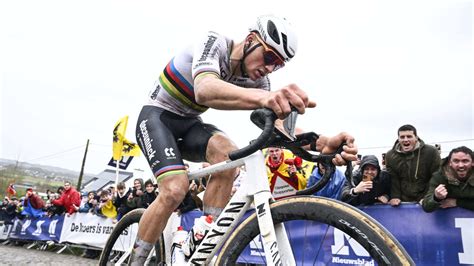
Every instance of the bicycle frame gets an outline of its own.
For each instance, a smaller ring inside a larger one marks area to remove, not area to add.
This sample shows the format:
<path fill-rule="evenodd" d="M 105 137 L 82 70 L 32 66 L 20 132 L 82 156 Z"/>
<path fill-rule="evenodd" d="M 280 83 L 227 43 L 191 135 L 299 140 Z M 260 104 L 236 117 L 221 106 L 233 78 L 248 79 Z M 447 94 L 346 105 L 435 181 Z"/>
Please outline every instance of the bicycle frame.
<path fill-rule="evenodd" d="M 295 265 L 295 261 L 287 235 L 283 224 L 276 226 L 273 225 L 269 204 L 272 197 L 269 186 L 266 171 L 265 160 L 262 151 L 258 151 L 249 156 L 233 161 L 225 161 L 193 172 L 189 174 L 189 179 L 196 179 L 217 172 L 245 165 L 247 173 L 243 178 L 239 187 L 226 206 L 221 214 L 212 225 L 212 227 L 197 249 L 189 260 L 187 264 L 211 264 L 214 256 L 240 221 L 247 210 L 254 204 L 265 254 L 267 265 Z"/>

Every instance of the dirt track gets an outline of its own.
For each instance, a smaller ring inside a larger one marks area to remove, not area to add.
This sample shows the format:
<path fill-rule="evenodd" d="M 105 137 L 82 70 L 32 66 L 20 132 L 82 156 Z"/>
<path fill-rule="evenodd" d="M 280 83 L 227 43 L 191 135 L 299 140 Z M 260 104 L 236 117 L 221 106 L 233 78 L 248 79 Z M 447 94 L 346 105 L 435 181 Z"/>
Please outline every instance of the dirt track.
<path fill-rule="evenodd" d="M 98 265 L 98 260 L 82 258 L 82 257 L 73 255 L 57 254 L 51 251 L 43 251 L 32 249 L 27 249 L 26 246 L 21 247 L 17 246 L 6 246 L 0 244 L 0 265 L 59 265 Z"/>

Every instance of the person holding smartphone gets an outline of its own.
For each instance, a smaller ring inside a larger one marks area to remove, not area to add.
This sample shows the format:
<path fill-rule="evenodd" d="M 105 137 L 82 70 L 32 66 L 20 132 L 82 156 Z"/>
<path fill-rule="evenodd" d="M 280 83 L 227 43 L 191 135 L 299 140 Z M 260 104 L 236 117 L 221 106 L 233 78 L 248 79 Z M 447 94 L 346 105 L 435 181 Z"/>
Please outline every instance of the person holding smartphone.
<path fill-rule="evenodd" d="M 373 155 L 367 155 L 362 158 L 360 165 L 360 171 L 353 176 L 353 181 L 354 185 L 350 184 L 350 182 L 346 180 L 342 192 L 341 200 L 355 206 L 360 205 L 371 205 L 376 203 L 387 204 L 390 199 L 390 178 L 387 172 L 381 169 L 377 157 Z"/>

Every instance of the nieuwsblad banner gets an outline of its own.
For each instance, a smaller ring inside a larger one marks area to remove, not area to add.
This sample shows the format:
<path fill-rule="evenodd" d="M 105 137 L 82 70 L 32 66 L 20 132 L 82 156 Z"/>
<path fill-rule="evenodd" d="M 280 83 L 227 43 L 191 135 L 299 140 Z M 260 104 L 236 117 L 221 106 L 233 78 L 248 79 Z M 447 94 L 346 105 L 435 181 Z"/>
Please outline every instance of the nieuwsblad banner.
<path fill-rule="evenodd" d="M 406 249 L 417 265 L 474 265 L 474 212 L 459 208 L 454 208 L 436 211 L 432 213 L 425 213 L 419 205 L 404 204 L 397 208 L 380 205 L 360 208 L 365 212 L 376 219 L 390 231 Z M 316 261 L 309 262 L 324 265 L 373 265 L 372 261 L 364 249 L 357 243 L 340 231 L 315 222 L 293 221 L 285 224 L 297 259 L 306 258 L 313 258 L 315 251 L 320 254 Z M 114 226 L 111 219 L 107 219 L 90 214 L 79 213 L 68 217 L 60 216 L 48 218 L 16 220 L 8 237 L 13 239 L 36 240 L 73 243 L 98 247 L 103 247 Z M 260 239 L 256 238 L 252 244 L 246 248 L 243 259 L 248 263 L 262 263 L 261 257 L 263 251 Z M 136 224 L 121 235 L 115 247 L 119 250 L 126 250 L 133 245 L 138 228 Z M 190 229 L 195 218 L 202 214 L 198 211 L 192 211 L 180 217 L 175 215 L 175 219 L 168 223 L 174 230 L 181 221 L 186 231 Z M 8 233 L 9 227 L 3 227 L 1 238 Z M 311 241 L 307 241 L 307 234 L 311 234 Z M 171 230 L 169 234 L 167 239 L 171 239 Z"/>
<path fill-rule="evenodd" d="M 474 212 L 459 208 L 454 208 L 436 211 L 432 213 L 425 213 L 419 205 L 409 204 L 404 204 L 397 208 L 381 205 L 360 208 L 373 217 L 392 233 L 405 248 L 417 265 L 456 265 L 463 264 L 474 265 Z M 292 221 L 285 224 L 295 256 L 300 262 L 303 257 L 309 265 L 374 265 L 373 261 L 361 246 L 347 235 L 337 229 L 316 222 L 300 221 Z M 246 249 L 240 261 L 247 263 L 264 264 L 263 244 L 258 236 Z M 182 221 L 185 229 L 190 229 L 195 217 L 199 216 L 201 212 L 191 212 L 184 215 Z M 314 253 L 320 254 L 314 262 Z"/>

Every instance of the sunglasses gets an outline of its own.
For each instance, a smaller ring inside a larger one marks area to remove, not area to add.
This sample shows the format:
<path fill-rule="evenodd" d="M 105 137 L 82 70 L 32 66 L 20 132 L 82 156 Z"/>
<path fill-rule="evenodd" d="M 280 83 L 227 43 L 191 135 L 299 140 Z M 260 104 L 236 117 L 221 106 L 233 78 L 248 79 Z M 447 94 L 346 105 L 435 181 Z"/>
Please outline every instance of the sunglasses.
<path fill-rule="evenodd" d="M 273 65 L 274 67 L 274 71 L 284 66 L 284 59 L 276 52 L 265 43 L 258 34 L 254 34 L 254 36 L 256 36 L 257 41 L 263 46 L 264 50 L 264 61 L 265 65 Z"/>

